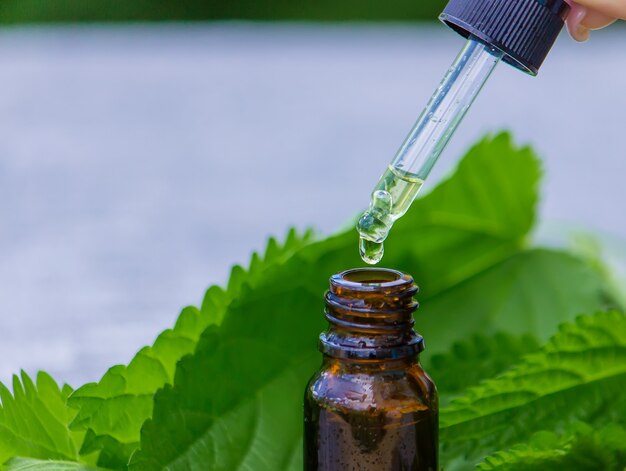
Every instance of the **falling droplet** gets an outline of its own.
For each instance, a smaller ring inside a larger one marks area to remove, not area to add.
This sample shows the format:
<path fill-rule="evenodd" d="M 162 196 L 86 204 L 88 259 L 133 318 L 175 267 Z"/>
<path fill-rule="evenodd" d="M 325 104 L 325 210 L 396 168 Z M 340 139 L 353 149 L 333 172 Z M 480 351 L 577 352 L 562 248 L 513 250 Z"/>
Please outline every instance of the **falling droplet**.
<path fill-rule="evenodd" d="M 380 262 L 384 254 L 384 246 L 382 242 L 374 242 L 362 237 L 361 236 L 359 246 L 361 259 L 370 265 L 374 265 Z"/>

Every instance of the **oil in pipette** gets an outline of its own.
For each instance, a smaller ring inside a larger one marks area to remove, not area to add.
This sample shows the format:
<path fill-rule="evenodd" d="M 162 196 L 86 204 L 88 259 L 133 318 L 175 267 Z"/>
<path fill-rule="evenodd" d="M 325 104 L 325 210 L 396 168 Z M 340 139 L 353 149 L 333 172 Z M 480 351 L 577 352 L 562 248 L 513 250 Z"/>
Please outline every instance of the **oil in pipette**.
<path fill-rule="evenodd" d="M 380 179 L 373 192 L 368 210 L 362 215 L 357 224 L 357 229 L 360 235 L 359 248 L 361 257 L 367 264 L 376 264 L 381 260 L 384 253 L 384 243 L 394 222 L 406 213 L 415 197 L 423 185 L 424 180 L 411 173 L 390 165 Z"/>

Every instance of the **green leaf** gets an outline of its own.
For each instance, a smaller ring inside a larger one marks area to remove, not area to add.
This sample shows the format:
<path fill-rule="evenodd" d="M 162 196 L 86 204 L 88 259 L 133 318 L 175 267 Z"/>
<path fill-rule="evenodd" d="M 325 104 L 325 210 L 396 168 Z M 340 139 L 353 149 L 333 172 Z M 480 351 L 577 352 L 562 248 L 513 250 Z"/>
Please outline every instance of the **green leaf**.
<path fill-rule="evenodd" d="M 533 431 L 550 428 L 557 429 L 575 421 L 581 421 L 594 425 L 602 425 L 614 417 L 623 418 L 626 401 L 626 316 L 616 311 L 579 318 L 575 324 L 565 324 L 540 352 L 527 356 L 521 364 L 497 378 L 470 389 L 441 413 L 441 441 L 447 448 L 448 457 L 463 454 L 472 458 L 525 441 Z"/>
<path fill-rule="evenodd" d="M 577 258 L 565 253 L 542 249 L 531 249 L 521 251 L 504 261 L 495 265 L 448 290 L 431 298 L 427 296 L 419 298 L 423 307 L 418 310 L 416 320 L 418 330 L 425 336 L 430 354 L 448 351 L 452 344 L 475 333 L 488 334 L 503 332 L 515 335 L 530 335 L 542 341 L 548 340 L 561 323 L 574 320 L 577 315 L 602 309 L 613 304 L 607 297 L 603 278 L 594 270 Z"/>
<path fill-rule="evenodd" d="M 519 445 L 507 451 L 497 453 L 487 458 L 477 466 L 477 469 L 482 471 L 493 470 L 505 471 L 522 470 L 548 470 L 563 465 L 562 460 L 567 454 L 566 444 L 558 444 L 553 447 L 546 445 L 539 446 L 525 445 Z M 539 433 L 543 440 L 547 440 L 550 444 L 556 439 L 556 435 L 552 432 Z M 566 468 L 557 468 L 560 469 L 568 469 Z M 605 469 L 603 468 L 594 468 L 597 469 Z"/>
<path fill-rule="evenodd" d="M 289 332 L 319 332 L 324 325 L 322 316 L 302 315 L 295 306 L 319 304 L 319 295 L 296 283 L 295 279 L 276 286 L 270 291 L 248 291 L 232 306 L 221 327 L 206 331 L 196 354 L 182 360 L 178 369 L 174 388 L 167 388 L 158 393 L 155 400 L 155 418 L 143 428 L 142 435 L 152 439 L 145 449 L 151 449 L 151 457 L 135 454 L 133 468 L 161 469 L 167 465 L 175 469 L 197 469 L 200 463 L 208 469 L 220 470 L 249 469 L 285 469 L 301 453 L 301 408 L 303 389 L 302 382 L 321 361 L 315 349 L 315 337 L 305 339 Z M 177 462 L 159 461 L 164 456 L 170 457 Z M 296 460 L 296 470 L 302 463 Z M 263 314 L 250 316 L 250 312 Z"/>
<path fill-rule="evenodd" d="M 22 372 L 20 378 L 13 376 L 13 394 L 7 387 L 0 383 L 0 399 L 2 403 L 0 407 L 0 463 L 19 455 L 37 458 L 76 459 L 78 455 L 77 444 L 83 438 L 70 432 L 68 424 L 76 413 L 66 406 L 66 399 L 72 389 L 67 385 L 62 390 L 47 373 L 40 372 L 37 376 L 36 385 L 26 373 Z"/>
<path fill-rule="evenodd" d="M 548 471 L 574 470 L 581 471 L 622 471 L 626 466 L 626 429 L 618 424 L 611 424 L 599 430 L 595 430 L 586 424 L 576 424 L 574 431 L 570 430 L 562 436 L 550 431 L 545 431 L 535 434 L 528 443 L 518 445 L 508 450 L 496 453 L 488 457 L 476 467 L 480 471 L 533 471 L 537 470 Z"/>
<path fill-rule="evenodd" d="M 465 340 L 455 343 L 448 352 L 435 355 L 430 359 L 428 370 L 430 375 L 435 382 L 440 393 L 440 405 L 444 405 L 453 397 L 471 386 L 475 386 L 482 380 L 496 376 L 515 364 L 525 355 L 538 349 L 540 345 L 535 338 L 529 334 L 517 336 L 502 332 L 489 336 L 478 333 Z"/>
<path fill-rule="evenodd" d="M 321 359 L 315 348 L 317 336 L 324 327 L 322 296 L 329 274 L 358 265 L 355 233 L 347 233 L 304 247 L 283 263 L 272 266 L 256 286 L 242 289 L 240 297 L 230 305 L 221 325 L 209 327 L 195 353 L 179 362 L 173 387 L 168 387 L 156 394 L 153 418 L 143 426 L 141 449 L 132 456 L 132 470 L 193 470 L 201 466 L 213 470 L 252 469 L 262 471 L 301 469 L 302 390 Z M 446 351 L 452 343 L 479 332 L 494 333 L 499 331 L 547 337 L 560 321 L 574 318 L 580 309 L 604 306 L 602 285 L 594 271 L 572 256 L 547 250 L 521 250 L 526 232 L 531 228 L 538 164 L 529 151 L 512 149 L 507 135 L 483 142 L 469 153 L 453 176 L 420 201 L 391 234 L 385 262 L 414 274 L 424 289 L 420 300 L 423 306 L 417 318 L 418 329 L 425 334 L 429 351 Z"/>
<path fill-rule="evenodd" d="M 77 462 L 65 461 L 40 460 L 16 457 L 8 461 L 4 467 L 6 471 L 40 471 L 94 471 L 103 470 L 103 468 L 90 467 Z"/>
<path fill-rule="evenodd" d="M 208 325 L 220 323 L 226 308 L 231 300 L 239 296 L 243 284 L 253 285 L 262 279 L 264 271 L 275 264 L 279 264 L 313 238 L 310 231 L 301 236 L 291 229 L 282 247 L 274 239 L 270 239 L 264 258 L 254 254 L 248 271 L 236 265 L 232 270 L 227 290 L 214 286 L 208 289 L 200 310 L 194 307 L 186 307 L 180 315 L 174 328 L 160 334 L 152 346 L 142 348 L 127 366 L 120 365 L 112 367 L 99 382 L 85 385 L 73 393 L 67 403 L 79 411 L 71 425 L 73 430 L 88 432 L 81 451 L 81 455 L 103 449 L 98 464 L 114 468 L 120 468 L 126 465 L 131 454 L 138 445 L 141 424 L 152 415 L 153 395 L 158 389 L 172 382 L 177 361 L 185 355 L 194 351 L 200 335 Z"/>
<path fill-rule="evenodd" d="M 622 311 L 626 309 L 626 292 L 624 288 L 624 280 L 617 275 L 624 269 L 626 260 L 624 256 L 626 253 L 624 244 L 618 240 L 616 241 L 607 236 L 595 235 L 589 233 L 579 232 L 570 235 L 570 242 L 567 247 L 569 251 L 585 261 L 589 265 L 595 268 L 598 273 L 604 278 L 607 291 L 616 302 Z"/>

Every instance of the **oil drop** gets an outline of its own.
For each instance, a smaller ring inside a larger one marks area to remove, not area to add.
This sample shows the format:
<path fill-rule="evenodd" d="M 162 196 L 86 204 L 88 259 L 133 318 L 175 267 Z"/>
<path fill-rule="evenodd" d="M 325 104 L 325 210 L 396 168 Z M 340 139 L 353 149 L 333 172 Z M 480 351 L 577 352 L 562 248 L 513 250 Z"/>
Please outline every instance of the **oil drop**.
<path fill-rule="evenodd" d="M 376 264 L 382 259 L 384 252 L 384 247 L 383 243 L 387 237 L 395 221 L 405 214 L 425 181 L 415 175 L 390 165 L 380 179 L 373 192 L 368 210 L 361 216 L 357 224 L 357 229 L 360 236 L 359 248 L 361 257 L 367 264 Z"/>
<path fill-rule="evenodd" d="M 374 265 L 380 262 L 384 254 L 384 246 L 383 242 L 374 242 L 367 239 L 361 236 L 360 238 L 359 247 L 360 255 L 363 261 L 370 265 Z"/>

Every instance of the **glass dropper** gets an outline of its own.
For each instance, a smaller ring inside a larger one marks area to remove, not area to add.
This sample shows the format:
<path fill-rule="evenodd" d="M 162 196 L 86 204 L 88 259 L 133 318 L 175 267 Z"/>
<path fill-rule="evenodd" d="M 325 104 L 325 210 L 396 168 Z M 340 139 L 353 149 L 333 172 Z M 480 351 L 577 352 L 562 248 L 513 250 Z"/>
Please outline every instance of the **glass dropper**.
<path fill-rule="evenodd" d="M 535 76 L 563 27 L 569 8 L 564 0 L 450 0 L 440 18 L 445 23 L 457 32 L 467 38 L 467 42 L 451 66 L 410 132 L 372 192 L 369 207 L 359 220 L 356 226 L 360 236 L 359 247 L 361 257 L 366 263 L 375 264 L 381 260 L 384 252 L 383 244 L 396 220 L 406 213 L 442 152 L 496 66 L 502 60 L 531 75 Z"/>
<path fill-rule="evenodd" d="M 474 38 L 470 37 L 445 76 L 371 194 L 370 208 L 362 215 L 357 224 L 357 229 L 360 235 L 360 253 L 363 260 L 371 264 L 379 263 L 384 251 L 383 243 L 395 221 L 406 213 L 443 150 L 483 86 L 502 57 L 501 51 Z"/>

